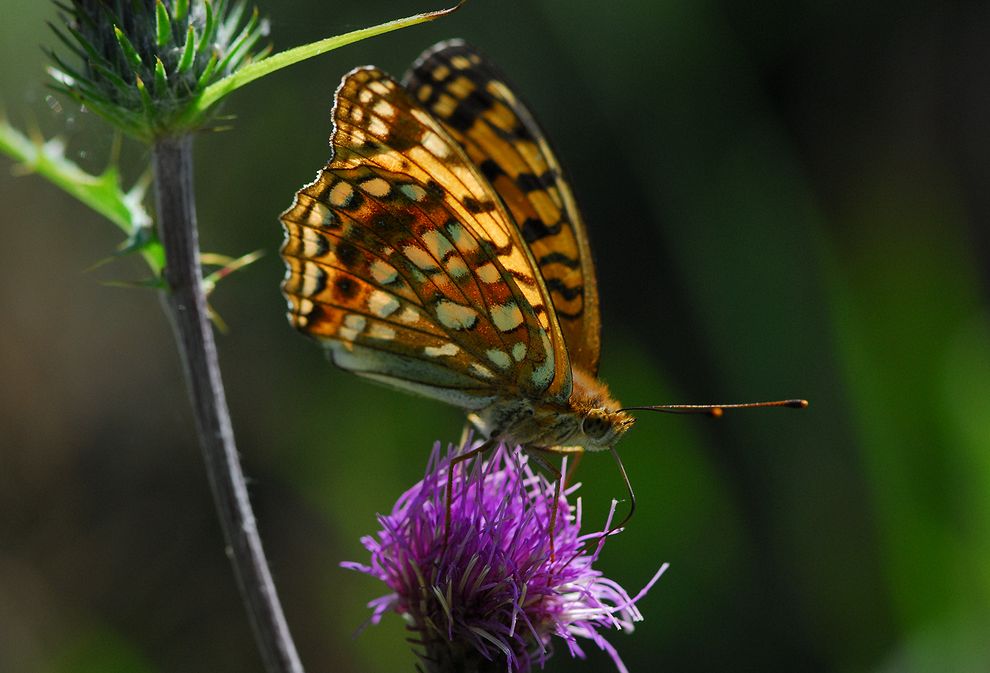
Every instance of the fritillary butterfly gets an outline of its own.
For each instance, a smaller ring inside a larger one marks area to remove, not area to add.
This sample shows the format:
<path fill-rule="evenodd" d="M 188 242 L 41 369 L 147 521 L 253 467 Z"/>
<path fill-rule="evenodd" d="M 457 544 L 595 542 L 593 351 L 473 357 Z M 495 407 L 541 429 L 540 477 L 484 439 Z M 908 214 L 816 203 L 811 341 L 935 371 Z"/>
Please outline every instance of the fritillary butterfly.
<path fill-rule="evenodd" d="M 375 67 L 361 67 L 347 74 L 337 90 L 333 109 L 332 158 L 313 182 L 303 187 L 281 219 L 287 236 L 281 252 L 288 268 L 283 286 L 290 324 L 323 344 L 335 365 L 372 380 L 465 408 L 471 422 L 490 444 L 499 442 L 562 454 L 610 449 L 635 421 L 626 411 L 638 409 L 719 415 L 729 407 L 807 406 L 803 399 L 738 405 L 660 405 L 622 409 L 597 376 L 600 352 L 600 319 L 595 274 L 585 227 L 564 174 L 541 129 L 493 65 L 463 41 L 448 41 L 425 51 L 400 84 Z"/>
<path fill-rule="evenodd" d="M 332 159 L 312 183 L 299 190 L 292 206 L 281 216 L 287 234 L 282 253 L 288 268 L 283 286 L 292 326 L 323 343 L 335 365 L 378 382 L 458 405 L 485 438 L 560 452 L 609 449 L 633 422 L 597 378 L 600 351 L 598 294 L 586 230 L 560 166 L 536 122 L 489 61 L 460 40 L 435 45 L 417 60 L 401 85 L 376 67 L 361 67 L 346 75 L 337 91 L 333 110 Z"/>

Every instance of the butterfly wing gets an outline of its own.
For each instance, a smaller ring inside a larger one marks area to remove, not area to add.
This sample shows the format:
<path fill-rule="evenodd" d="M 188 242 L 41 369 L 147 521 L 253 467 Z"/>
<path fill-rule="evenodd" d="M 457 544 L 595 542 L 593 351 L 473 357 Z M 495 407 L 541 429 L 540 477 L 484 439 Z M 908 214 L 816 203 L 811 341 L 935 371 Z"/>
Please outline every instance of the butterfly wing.
<path fill-rule="evenodd" d="M 570 366 L 560 330 L 531 255 L 489 184 L 437 121 L 417 104 L 401 86 L 379 70 L 367 66 L 346 75 L 334 98 L 333 158 L 312 183 L 304 187 L 281 218 L 287 235 L 281 252 L 288 268 L 283 290 L 289 304 L 289 320 L 297 329 L 323 342 L 336 365 L 378 381 L 471 409 L 482 408 L 498 398 L 522 396 L 562 402 L 571 392 Z"/>
<path fill-rule="evenodd" d="M 416 99 L 442 123 L 495 189 L 516 222 L 535 259 L 554 306 L 571 361 L 596 376 L 600 354 L 600 320 L 596 278 L 585 227 L 566 178 L 543 133 L 526 107 L 514 94 L 493 64 L 464 42 L 458 40 L 441 43 L 423 53 L 403 81 Z"/>

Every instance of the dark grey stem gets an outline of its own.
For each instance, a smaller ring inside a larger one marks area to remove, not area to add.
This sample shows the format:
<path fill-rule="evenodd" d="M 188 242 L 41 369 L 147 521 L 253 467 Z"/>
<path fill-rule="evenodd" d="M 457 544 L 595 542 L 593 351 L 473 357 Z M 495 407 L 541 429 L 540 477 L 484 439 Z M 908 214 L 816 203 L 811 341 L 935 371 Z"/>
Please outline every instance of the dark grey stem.
<path fill-rule="evenodd" d="M 236 448 L 218 362 L 217 353 L 201 283 L 201 268 L 193 184 L 192 139 L 190 135 L 158 140 L 153 149 L 154 175 L 159 234 L 166 254 L 164 277 L 167 287 L 163 300 L 173 326 L 193 407 L 197 429 L 210 483 L 228 551 L 264 662 L 267 673 L 302 673 L 303 669 L 288 628 L 263 551 Z"/>

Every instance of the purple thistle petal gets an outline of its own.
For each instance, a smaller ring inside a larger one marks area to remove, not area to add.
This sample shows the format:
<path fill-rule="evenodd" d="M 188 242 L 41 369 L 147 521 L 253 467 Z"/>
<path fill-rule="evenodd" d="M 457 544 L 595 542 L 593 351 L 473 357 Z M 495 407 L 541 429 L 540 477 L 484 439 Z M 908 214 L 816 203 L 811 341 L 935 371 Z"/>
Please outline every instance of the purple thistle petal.
<path fill-rule="evenodd" d="M 381 579 L 392 592 L 370 602 L 370 624 L 377 624 L 387 611 L 403 614 L 412 630 L 424 668 L 431 673 L 459 670 L 528 672 L 535 663 L 542 666 L 552 653 L 551 635 L 563 639 L 572 657 L 585 657 L 577 638 L 588 639 L 611 657 L 620 673 L 627 672 L 615 648 L 598 633 L 603 628 L 631 631 L 642 616 L 635 605 L 667 569 L 666 563 L 633 599 L 622 587 L 593 568 L 608 536 L 602 532 L 580 535 L 581 503 L 567 504 L 579 485 L 570 486 L 559 496 L 553 540 L 548 533 L 555 486 L 530 468 L 524 452 L 499 447 L 487 460 L 478 457 L 460 464 L 454 472 L 449 534 L 445 535 L 447 472 L 454 448 L 442 455 L 439 442 L 432 452 L 423 479 L 400 496 L 390 514 L 377 516 L 381 530 L 375 535 L 360 539 L 371 555 L 370 563 L 346 562 L 340 565 Z M 608 532 L 616 506 L 614 502 L 605 528 Z"/>

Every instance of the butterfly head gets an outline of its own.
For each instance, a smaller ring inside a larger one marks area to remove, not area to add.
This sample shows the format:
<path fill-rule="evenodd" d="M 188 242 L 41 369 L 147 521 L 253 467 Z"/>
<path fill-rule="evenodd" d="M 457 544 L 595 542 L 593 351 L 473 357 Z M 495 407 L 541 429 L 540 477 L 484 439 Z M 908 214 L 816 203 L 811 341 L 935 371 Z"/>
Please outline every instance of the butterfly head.
<path fill-rule="evenodd" d="M 609 450 L 632 425 L 635 419 L 628 413 L 620 409 L 620 404 L 613 399 L 604 383 L 576 367 L 572 370 L 574 386 L 569 405 L 570 414 L 578 421 L 575 434 L 568 440 L 568 444 L 579 446 L 588 451 Z"/>
<path fill-rule="evenodd" d="M 624 411 L 610 409 L 604 406 L 598 406 L 579 411 L 581 418 L 578 435 L 573 443 L 581 446 L 586 450 L 591 451 L 606 450 L 612 447 L 632 425 L 635 419 Z"/>

